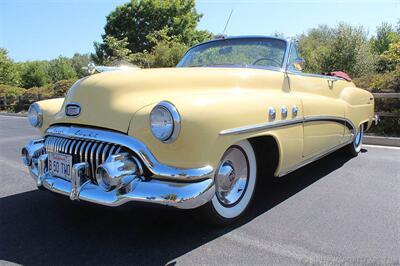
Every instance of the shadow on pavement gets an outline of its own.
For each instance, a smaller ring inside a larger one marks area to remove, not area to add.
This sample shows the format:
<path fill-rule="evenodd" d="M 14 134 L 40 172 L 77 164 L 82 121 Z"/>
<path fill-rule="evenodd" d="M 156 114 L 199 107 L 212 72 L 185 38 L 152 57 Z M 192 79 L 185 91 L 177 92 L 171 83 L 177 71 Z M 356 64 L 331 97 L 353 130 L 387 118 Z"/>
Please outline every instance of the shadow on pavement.
<path fill-rule="evenodd" d="M 0 199 L 0 260 L 22 264 L 39 264 L 43 265 L 72 264 L 85 264 L 89 265 L 100 264 L 162 264 L 173 263 L 174 259 L 191 251 L 219 237 L 252 220 L 340 167 L 349 160 L 339 151 L 329 156 L 280 179 L 268 180 L 261 182 L 251 207 L 248 211 L 246 219 L 226 228 L 217 228 L 200 223 L 187 211 L 151 206 L 125 206 L 115 209 L 83 204 L 74 204 L 65 197 L 58 197 L 42 191 L 32 191 L 14 195 Z"/>

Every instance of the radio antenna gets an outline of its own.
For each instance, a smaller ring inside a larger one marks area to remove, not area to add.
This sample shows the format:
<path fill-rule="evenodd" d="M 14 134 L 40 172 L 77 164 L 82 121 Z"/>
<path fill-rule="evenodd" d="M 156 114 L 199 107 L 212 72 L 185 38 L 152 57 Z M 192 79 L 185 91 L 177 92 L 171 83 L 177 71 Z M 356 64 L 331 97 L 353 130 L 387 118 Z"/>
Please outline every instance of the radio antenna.
<path fill-rule="evenodd" d="M 230 21 L 232 14 L 234 10 L 233 8 L 230 13 L 226 23 L 223 31 L 222 36 L 224 36 L 228 25 Z"/>

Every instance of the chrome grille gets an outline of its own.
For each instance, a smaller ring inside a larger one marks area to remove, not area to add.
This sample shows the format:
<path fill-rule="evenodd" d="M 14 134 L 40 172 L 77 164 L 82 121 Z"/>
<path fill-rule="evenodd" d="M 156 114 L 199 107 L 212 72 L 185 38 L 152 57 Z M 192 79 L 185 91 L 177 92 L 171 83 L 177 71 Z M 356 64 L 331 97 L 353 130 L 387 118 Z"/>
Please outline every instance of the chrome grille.
<path fill-rule="evenodd" d="M 106 160 L 109 155 L 117 154 L 123 150 L 123 147 L 115 144 L 103 142 L 89 140 L 77 139 L 71 139 L 62 137 L 54 136 L 47 136 L 45 140 L 45 144 L 46 152 L 56 152 L 65 154 L 72 155 L 73 164 L 83 162 L 87 162 L 89 165 L 89 178 L 95 181 L 96 179 L 96 168 L 102 163 Z"/>

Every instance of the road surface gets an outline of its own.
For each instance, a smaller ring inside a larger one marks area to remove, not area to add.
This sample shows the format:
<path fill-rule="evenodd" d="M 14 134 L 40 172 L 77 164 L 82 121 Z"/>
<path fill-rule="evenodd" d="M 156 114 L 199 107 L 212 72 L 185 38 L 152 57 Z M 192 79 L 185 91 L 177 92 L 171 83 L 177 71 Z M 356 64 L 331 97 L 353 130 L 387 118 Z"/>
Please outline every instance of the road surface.
<path fill-rule="evenodd" d="M 340 151 L 280 179 L 262 182 L 246 219 L 237 224 L 221 229 L 202 224 L 191 212 L 160 207 L 128 205 L 117 209 L 71 202 L 68 198 L 37 190 L 28 172 L 19 159 L 20 149 L 27 141 L 38 135 L 37 131 L 29 126 L 25 118 L 0 116 L 0 264 L 51 265 L 139 264 L 172 265 L 215 264 L 265 264 L 381 264 L 386 265 L 399 264 L 400 254 L 400 149 L 365 146 L 358 158 L 348 159 Z"/>

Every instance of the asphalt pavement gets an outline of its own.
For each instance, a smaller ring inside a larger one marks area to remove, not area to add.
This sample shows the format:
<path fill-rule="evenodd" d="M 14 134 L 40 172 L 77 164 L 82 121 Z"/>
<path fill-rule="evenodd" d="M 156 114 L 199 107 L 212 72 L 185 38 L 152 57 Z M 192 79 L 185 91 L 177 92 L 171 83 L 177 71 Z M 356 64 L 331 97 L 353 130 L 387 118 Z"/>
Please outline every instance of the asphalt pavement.
<path fill-rule="evenodd" d="M 400 148 L 365 146 L 358 157 L 349 159 L 340 150 L 285 177 L 273 180 L 264 179 L 259 185 L 252 207 L 247 214 L 247 218 L 226 228 L 216 228 L 202 223 L 193 212 L 155 206 L 129 205 L 114 209 L 82 203 L 71 202 L 68 197 L 58 196 L 48 192 L 37 190 L 27 170 L 20 161 L 20 149 L 30 139 L 38 136 L 38 132 L 29 126 L 25 118 L 0 116 L 0 264 L 45 265 L 174 265 L 210 265 L 233 264 L 250 265 L 261 264 L 266 265 L 321 264 L 328 265 L 347 264 L 400 265 Z"/>

